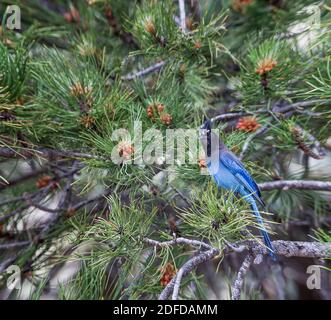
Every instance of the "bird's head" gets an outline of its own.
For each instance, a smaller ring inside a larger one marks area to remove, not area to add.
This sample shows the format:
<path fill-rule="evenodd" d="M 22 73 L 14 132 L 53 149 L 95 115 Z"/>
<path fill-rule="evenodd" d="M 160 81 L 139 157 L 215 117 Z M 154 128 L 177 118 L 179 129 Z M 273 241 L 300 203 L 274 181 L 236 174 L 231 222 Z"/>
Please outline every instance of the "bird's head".
<path fill-rule="evenodd" d="M 213 120 L 209 119 L 203 123 L 200 128 L 199 133 L 199 138 L 202 139 L 208 136 L 209 135 L 210 135 L 212 125 L 212 121 Z"/>
<path fill-rule="evenodd" d="M 213 123 L 211 119 L 209 119 L 203 123 L 200 128 L 199 133 L 199 138 L 201 142 L 207 157 L 210 157 L 211 153 L 211 137 L 212 133 L 211 131 L 212 127 L 212 123 Z"/>
<path fill-rule="evenodd" d="M 202 145 L 207 157 L 210 157 L 212 153 L 215 154 L 216 150 L 217 152 L 224 149 L 225 147 L 224 143 L 220 140 L 218 135 L 212 130 L 213 120 L 209 119 L 203 123 L 200 128 L 199 133 L 199 138 L 202 144 Z"/>

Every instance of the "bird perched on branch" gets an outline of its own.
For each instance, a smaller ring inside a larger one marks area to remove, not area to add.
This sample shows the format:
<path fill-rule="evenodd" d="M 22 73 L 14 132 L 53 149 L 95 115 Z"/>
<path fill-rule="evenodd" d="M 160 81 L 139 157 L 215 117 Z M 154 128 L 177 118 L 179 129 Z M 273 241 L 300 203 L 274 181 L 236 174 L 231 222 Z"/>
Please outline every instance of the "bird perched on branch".
<path fill-rule="evenodd" d="M 223 142 L 219 138 L 211 129 L 212 125 L 212 120 L 207 120 L 200 128 L 200 139 L 206 155 L 206 161 L 209 174 L 213 177 L 217 185 L 222 188 L 232 191 L 240 195 L 243 199 L 249 203 L 261 227 L 261 233 L 270 255 L 275 262 L 276 258 L 272 244 L 268 234 L 264 226 L 263 221 L 258 208 L 257 203 L 264 207 L 265 206 L 259 189 L 256 183 L 244 167 L 240 160 L 231 152 L 227 148 Z"/>

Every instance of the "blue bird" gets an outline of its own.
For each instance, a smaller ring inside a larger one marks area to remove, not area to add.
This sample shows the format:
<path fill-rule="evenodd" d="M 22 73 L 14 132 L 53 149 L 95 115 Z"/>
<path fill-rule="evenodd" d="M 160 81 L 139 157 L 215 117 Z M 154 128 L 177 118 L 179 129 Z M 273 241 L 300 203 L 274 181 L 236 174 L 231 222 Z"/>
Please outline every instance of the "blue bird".
<path fill-rule="evenodd" d="M 257 203 L 264 207 L 265 205 L 261 196 L 261 193 L 256 183 L 244 167 L 240 160 L 231 152 L 227 148 L 215 133 L 211 131 L 212 120 L 208 120 L 200 127 L 200 139 L 206 155 L 206 162 L 209 174 L 211 175 L 218 186 L 224 189 L 232 191 L 240 195 L 243 199 L 249 203 L 261 227 L 261 232 L 265 244 L 269 251 L 269 254 L 275 262 L 277 259 L 274 253 L 274 249 L 268 234 L 265 229 L 261 215 L 260 215 Z"/>

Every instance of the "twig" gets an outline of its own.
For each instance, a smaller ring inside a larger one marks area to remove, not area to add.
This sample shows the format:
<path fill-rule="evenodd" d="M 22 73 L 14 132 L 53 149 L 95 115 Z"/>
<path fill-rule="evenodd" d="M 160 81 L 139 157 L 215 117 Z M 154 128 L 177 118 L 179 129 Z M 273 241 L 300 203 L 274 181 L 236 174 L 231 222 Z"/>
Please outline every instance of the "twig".
<path fill-rule="evenodd" d="M 186 20 L 185 5 L 185 1 L 183 0 L 178 0 L 179 5 L 180 19 L 180 25 L 183 33 L 187 32 L 186 31 Z"/>
<path fill-rule="evenodd" d="M 179 290 L 180 286 L 184 271 L 184 270 L 183 266 L 178 272 L 175 278 L 175 282 L 173 290 L 172 299 L 173 300 L 178 300 L 178 298 Z"/>
<path fill-rule="evenodd" d="M 6 250 L 19 247 L 23 247 L 29 245 L 30 243 L 30 241 L 21 241 L 19 242 L 14 242 L 2 244 L 0 244 L 0 250 L 4 250 L 4 249 Z"/>
<path fill-rule="evenodd" d="M 53 213 L 57 213 L 61 210 L 58 208 L 54 209 L 46 207 L 38 203 L 36 203 L 30 198 L 28 198 L 27 201 L 31 206 L 43 211 Z"/>
<path fill-rule="evenodd" d="M 204 242 L 196 240 L 187 239 L 187 238 L 180 237 L 173 240 L 161 242 L 147 238 L 144 239 L 144 242 L 149 245 L 152 246 L 160 248 L 164 248 L 183 244 L 188 245 L 189 245 L 200 248 L 204 248 L 208 250 L 215 249 L 215 248 Z"/>
<path fill-rule="evenodd" d="M 235 279 L 232 291 L 232 300 L 239 300 L 241 293 L 241 292 L 243 285 L 244 279 L 249 269 L 253 262 L 253 256 L 252 254 L 248 254 L 244 260 L 238 272 L 236 279 Z"/>
<path fill-rule="evenodd" d="M 238 253 L 240 253 L 247 249 L 247 245 L 242 245 L 238 246 L 234 244 L 229 242 L 230 241 L 225 240 L 224 241 L 229 248 Z"/>
<path fill-rule="evenodd" d="M 242 117 L 253 115 L 255 113 L 249 112 L 235 112 L 233 113 L 229 113 L 221 114 L 212 118 L 211 120 L 212 122 L 221 121 L 226 121 L 236 119 Z"/>
<path fill-rule="evenodd" d="M 286 118 L 292 115 L 293 113 L 298 112 L 302 112 L 301 108 L 304 108 L 312 106 L 318 104 L 323 104 L 328 102 L 326 101 L 314 100 L 310 100 L 308 101 L 298 102 L 290 104 L 286 104 L 285 106 L 280 106 L 276 105 L 271 108 L 272 112 L 275 113 L 283 114 Z M 210 119 L 214 122 L 219 121 L 226 121 L 235 119 L 256 114 L 263 114 L 270 113 L 270 110 L 264 109 L 260 109 L 254 112 L 244 112 L 244 111 L 229 113 L 221 114 Z"/>
<path fill-rule="evenodd" d="M 70 208 L 75 211 L 76 211 L 81 208 L 88 205 L 89 204 L 99 200 L 103 199 L 111 194 L 113 191 L 112 189 L 108 189 L 103 193 L 94 197 L 89 199 L 83 200 L 82 201 L 77 203 Z"/>
<path fill-rule="evenodd" d="M 278 181 L 266 182 L 258 184 L 259 188 L 264 191 L 268 191 L 276 189 L 286 190 L 290 189 L 313 190 L 327 191 L 331 191 L 331 182 L 327 181 L 326 182 L 322 181 L 304 180 L 280 180 Z"/>
<path fill-rule="evenodd" d="M 148 67 L 147 68 L 133 73 L 129 73 L 129 74 L 120 78 L 123 80 L 125 80 L 130 81 L 140 77 L 142 77 L 159 70 L 164 66 L 165 62 L 166 61 L 160 61 Z"/>
<path fill-rule="evenodd" d="M 187 275 L 200 264 L 207 261 L 212 259 L 219 253 L 218 249 L 213 248 L 213 249 L 204 252 L 192 258 L 183 265 L 182 268 L 183 269 L 181 278 Z M 176 280 L 175 276 L 168 284 L 162 292 L 159 297 L 159 300 L 166 300 L 170 295 L 174 288 Z"/>
<path fill-rule="evenodd" d="M 0 182 L 0 191 L 10 186 L 13 186 L 21 182 L 23 182 L 30 179 L 35 177 L 48 171 L 50 169 L 46 166 L 39 169 L 35 170 L 34 170 L 24 175 L 22 175 L 9 181 L 6 183 Z"/>
<path fill-rule="evenodd" d="M 77 152 L 73 151 L 66 151 L 49 149 L 45 148 L 37 149 L 29 149 L 15 150 L 11 148 L 5 147 L 0 147 L 0 157 L 7 158 L 30 158 L 38 156 L 42 158 L 48 159 L 61 158 L 86 159 L 105 160 L 108 160 L 103 157 L 90 154 Z"/>
<path fill-rule="evenodd" d="M 314 145 L 318 152 L 318 155 L 309 155 L 313 157 L 313 158 L 317 158 L 320 159 L 320 158 L 325 156 L 326 155 L 326 151 L 325 150 L 321 145 L 321 144 L 316 137 L 312 135 L 312 134 L 301 127 L 302 126 L 296 125 L 295 128 L 302 134 L 307 137 L 307 139 Z"/>
<path fill-rule="evenodd" d="M 252 140 L 262 135 L 269 130 L 269 127 L 270 126 L 266 125 L 260 128 L 254 133 L 249 136 L 246 140 L 244 144 L 241 152 L 239 156 L 240 161 L 241 160 L 244 158 L 248 151 L 250 143 L 252 142 Z"/>

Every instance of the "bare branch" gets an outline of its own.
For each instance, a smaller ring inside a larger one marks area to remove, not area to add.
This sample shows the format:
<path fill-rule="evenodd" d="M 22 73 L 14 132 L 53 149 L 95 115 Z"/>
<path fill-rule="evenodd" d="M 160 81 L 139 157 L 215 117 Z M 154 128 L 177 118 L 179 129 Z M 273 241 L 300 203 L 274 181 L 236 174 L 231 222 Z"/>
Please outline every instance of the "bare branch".
<path fill-rule="evenodd" d="M 327 182 L 322 181 L 298 180 L 280 180 L 278 181 L 266 182 L 258 184 L 259 188 L 264 191 L 268 191 L 276 189 L 286 190 L 291 189 L 314 190 L 327 191 L 331 191 L 331 182 L 327 181 Z"/>
<path fill-rule="evenodd" d="M 184 271 L 184 270 L 183 266 L 178 272 L 175 278 L 175 282 L 173 290 L 172 299 L 173 300 L 178 300 L 178 298 L 179 290 L 180 286 Z"/>
<path fill-rule="evenodd" d="M 287 257 L 294 257 L 317 258 L 327 258 L 331 257 L 331 243 L 310 242 L 294 241 L 288 241 L 278 240 L 272 242 L 276 254 Z M 263 247 L 263 253 L 267 255 L 267 249 Z"/>
<path fill-rule="evenodd" d="M 147 68 L 133 73 L 129 73 L 129 74 L 120 78 L 123 80 L 125 80 L 130 81 L 140 77 L 142 77 L 159 70 L 164 66 L 165 62 L 166 61 L 160 61 L 148 67 Z"/>
<path fill-rule="evenodd" d="M 0 157 L 7 158 L 21 158 L 25 159 L 35 157 L 40 157 L 46 159 L 62 158 L 83 159 L 108 160 L 102 157 L 90 154 L 83 153 L 72 151 L 65 151 L 49 149 L 45 148 L 37 149 L 22 149 L 16 150 L 12 148 L 4 147 L 0 147 Z"/>
<path fill-rule="evenodd" d="M 252 140 L 262 135 L 268 131 L 269 130 L 269 126 L 266 125 L 260 128 L 254 133 L 249 136 L 246 140 L 243 147 L 240 155 L 239 158 L 241 160 L 244 158 L 248 151 L 250 143 L 252 142 Z"/>
<path fill-rule="evenodd" d="M 191 272 L 200 264 L 207 261 L 212 259 L 219 253 L 219 249 L 211 249 L 200 254 L 187 261 L 182 267 L 183 271 L 181 277 L 183 277 L 187 275 Z M 176 280 L 175 276 L 168 284 L 162 292 L 159 297 L 159 300 L 166 300 L 170 295 L 174 288 Z"/>
<path fill-rule="evenodd" d="M 4 249 L 6 250 L 19 247 L 23 247 L 29 245 L 30 243 L 30 241 L 21 241 L 19 242 L 13 242 L 2 244 L 0 244 L 0 250 L 4 250 Z"/>
<path fill-rule="evenodd" d="M 221 252 L 221 250 L 201 241 L 187 239 L 182 237 L 173 240 L 161 242 L 146 238 L 143 241 L 148 245 L 160 248 L 165 248 L 181 244 L 186 245 L 191 245 L 200 248 L 208 249 L 207 251 L 200 253 L 186 262 L 180 269 L 177 274 L 168 284 L 162 292 L 159 297 L 160 300 L 165 300 L 173 293 L 172 298 L 177 299 L 182 278 L 191 272 L 198 265 L 213 258 Z M 291 257 L 322 258 L 327 258 L 331 256 L 331 244 L 327 243 L 311 242 L 287 241 L 279 240 L 272 242 L 276 255 L 280 256 Z M 262 262 L 263 256 L 268 254 L 268 250 L 263 246 L 254 242 L 250 241 L 238 247 L 234 244 L 227 242 L 226 243 L 229 248 L 236 252 L 242 252 L 246 249 L 251 248 L 255 255 L 255 259 L 251 252 L 245 259 L 238 273 L 234 286 L 232 298 L 235 299 L 239 299 L 244 277 L 252 263 L 258 264 Z"/>
<path fill-rule="evenodd" d="M 186 20 L 185 5 L 185 1 L 183 0 L 178 0 L 179 5 L 180 17 L 180 24 L 182 32 L 186 33 Z"/>
<path fill-rule="evenodd" d="M 144 239 L 144 242 L 149 245 L 152 246 L 160 248 L 164 248 L 179 245 L 186 244 L 184 245 L 189 245 L 200 248 L 204 248 L 208 250 L 214 249 L 216 249 L 206 243 L 201 241 L 188 239 L 186 238 L 181 237 L 173 240 L 161 242 L 147 238 Z"/>
<path fill-rule="evenodd" d="M 232 291 L 232 300 L 239 300 L 241 294 L 242 286 L 243 288 L 244 279 L 249 269 L 253 262 L 253 258 L 254 258 L 252 254 L 248 254 L 244 260 L 238 272 L 236 279 L 235 279 Z"/>

